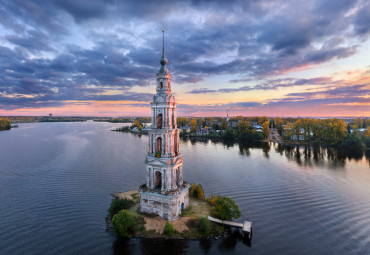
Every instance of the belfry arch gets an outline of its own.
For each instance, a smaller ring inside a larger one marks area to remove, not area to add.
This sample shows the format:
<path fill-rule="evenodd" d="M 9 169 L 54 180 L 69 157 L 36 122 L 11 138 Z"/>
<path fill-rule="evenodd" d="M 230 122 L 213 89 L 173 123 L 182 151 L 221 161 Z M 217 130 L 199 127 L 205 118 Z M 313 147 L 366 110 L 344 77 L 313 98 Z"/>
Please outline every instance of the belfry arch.
<path fill-rule="evenodd" d="M 178 154 L 178 138 L 177 134 L 175 134 L 174 139 L 174 151 L 176 157 Z"/>
<path fill-rule="evenodd" d="M 156 152 L 161 153 L 162 149 L 162 138 L 160 137 L 157 138 L 157 143 Z"/>
<path fill-rule="evenodd" d="M 157 128 L 161 129 L 162 128 L 163 116 L 162 114 L 158 114 L 157 119 Z"/>

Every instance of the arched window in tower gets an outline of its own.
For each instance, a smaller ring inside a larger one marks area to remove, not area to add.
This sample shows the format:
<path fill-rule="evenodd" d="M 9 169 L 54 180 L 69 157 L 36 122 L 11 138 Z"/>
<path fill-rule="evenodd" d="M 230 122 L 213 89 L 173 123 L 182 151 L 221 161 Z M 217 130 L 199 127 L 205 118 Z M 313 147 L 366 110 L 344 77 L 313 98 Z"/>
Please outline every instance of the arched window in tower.
<path fill-rule="evenodd" d="M 160 82 L 160 87 L 162 90 L 163 86 L 163 82 Z"/>
<path fill-rule="evenodd" d="M 178 139 L 177 134 L 175 134 L 174 139 L 174 151 L 176 157 L 178 154 Z"/>
<path fill-rule="evenodd" d="M 162 149 L 162 139 L 163 138 L 159 137 L 157 139 L 157 146 L 156 151 L 157 153 L 161 153 Z"/>
<path fill-rule="evenodd" d="M 172 108 L 172 128 L 175 128 L 175 118 L 174 111 Z"/>
<path fill-rule="evenodd" d="M 153 135 L 150 136 L 152 136 L 151 141 L 152 141 L 151 148 L 151 152 L 153 155 L 153 145 L 154 147 L 153 143 L 154 143 Z"/>
<path fill-rule="evenodd" d="M 157 128 L 161 129 L 162 127 L 162 114 L 158 114 L 157 119 Z"/>

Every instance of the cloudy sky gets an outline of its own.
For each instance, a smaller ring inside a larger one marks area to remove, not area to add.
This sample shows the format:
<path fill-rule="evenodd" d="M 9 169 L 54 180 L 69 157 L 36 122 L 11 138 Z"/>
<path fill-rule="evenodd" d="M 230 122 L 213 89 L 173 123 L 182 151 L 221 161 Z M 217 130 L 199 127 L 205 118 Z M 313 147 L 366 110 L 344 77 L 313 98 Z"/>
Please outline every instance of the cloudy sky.
<path fill-rule="evenodd" d="M 65 0 L 36 1 L 32 0 L 0 0 L 0 115 L 58 115 L 121 116 L 149 116 L 150 110 L 149 104 L 155 91 L 155 76 L 160 66 L 162 36 L 161 27 L 165 27 L 165 44 L 168 67 L 172 75 L 172 88 L 177 100 L 179 116 L 225 116 L 227 111 L 230 115 L 259 116 L 370 116 L 370 1 L 362 0 L 300 0 L 182 1 L 142 1 L 92 0 L 87 1 Z"/>

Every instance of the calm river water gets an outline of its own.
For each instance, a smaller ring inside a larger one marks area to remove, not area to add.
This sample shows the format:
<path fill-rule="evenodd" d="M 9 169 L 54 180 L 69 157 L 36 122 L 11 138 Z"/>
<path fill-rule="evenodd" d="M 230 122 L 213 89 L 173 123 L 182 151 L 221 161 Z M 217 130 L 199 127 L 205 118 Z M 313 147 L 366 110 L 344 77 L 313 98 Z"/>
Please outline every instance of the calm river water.
<path fill-rule="evenodd" d="M 240 207 L 242 215 L 238 220 L 249 220 L 253 222 L 253 238 L 250 244 L 235 236 L 221 240 L 185 241 L 133 239 L 129 241 L 118 241 L 113 234 L 105 230 L 105 217 L 112 193 L 135 189 L 146 180 L 144 160 L 148 149 L 148 137 L 109 131 L 123 124 L 83 122 L 79 123 L 43 123 L 21 124 L 19 128 L 0 132 L 0 254 L 347 254 L 370 254 L 370 152 L 344 151 L 282 147 L 272 144 L 251 143 L 243 144 L 226 144 L 204 140 L 181 140 L 180 149 L 184 158 L 184 180 L 203 184 L 206 194 L 220 194 L 232 197 Z"/>

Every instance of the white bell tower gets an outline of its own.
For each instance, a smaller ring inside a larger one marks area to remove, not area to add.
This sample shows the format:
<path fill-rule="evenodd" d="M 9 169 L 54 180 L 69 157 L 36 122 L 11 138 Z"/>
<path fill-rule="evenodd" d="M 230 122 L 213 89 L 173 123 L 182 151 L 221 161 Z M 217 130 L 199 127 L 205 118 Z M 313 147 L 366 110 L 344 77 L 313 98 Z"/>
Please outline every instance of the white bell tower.
<path fill-rule="evenodd" d="M 189 200 L 188 193 L 189 185 L 183 182 L 182 172 L 183 168 L 183 160 L 179 150 L 179 139 L 180 129 L 177 129 L 176 118 L 176 106 L 175 99 L 171 91 L 171 75 L 166 66 L 168 62 L 165 57 L 164 42 L 164 30 L 162 30 L 163 34 L 163 48 L 162 57 L 160 61 L 161 67 L 157 74 L 157 82 L 156 93 L 151 104 L 152 115 L 151 128 L 149 132 L 149 151 L 146 160 L 146 183 L 140 190 L 141 199 L 140 200 L 140 209 L 144 212 L 157 214 L 166 219 L 171 221 L 177 219 L 183 209 L 188 208 Z"/>

